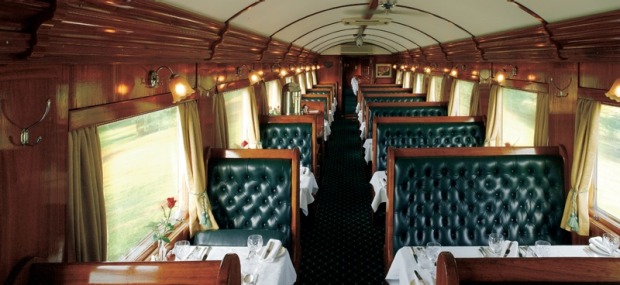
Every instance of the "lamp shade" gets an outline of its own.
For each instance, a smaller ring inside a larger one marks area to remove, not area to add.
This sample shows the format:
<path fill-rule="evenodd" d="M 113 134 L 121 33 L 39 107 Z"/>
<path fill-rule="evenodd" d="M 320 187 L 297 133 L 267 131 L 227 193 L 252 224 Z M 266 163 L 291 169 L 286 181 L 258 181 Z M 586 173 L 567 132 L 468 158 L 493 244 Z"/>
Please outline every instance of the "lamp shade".
<path fill-rule="evenodd" d="M 187 96 L 195 92 L 184 77 L 180 76 L 177 74 L 173 74 L 170 78 L 169 84 L 168 86 L 173 98 L 173 103 L 176 103 L 182 100 Z"/>
<path fill-rule="evenodd" d="M 506 72 L 505 72 L 502 70 L 501 70 L 497 72 L 495 78 L 496 81 L 501 83 L 502 82 L 506 80 L 507 76 Z"/>
<path fill-rule="evenodd" d="M 620 78 L 619 78 L 617 79 L 616 79 L 609 91 L 605 93 L 606 96 L 611 99 L 615 101 L 620 102 Z"/>

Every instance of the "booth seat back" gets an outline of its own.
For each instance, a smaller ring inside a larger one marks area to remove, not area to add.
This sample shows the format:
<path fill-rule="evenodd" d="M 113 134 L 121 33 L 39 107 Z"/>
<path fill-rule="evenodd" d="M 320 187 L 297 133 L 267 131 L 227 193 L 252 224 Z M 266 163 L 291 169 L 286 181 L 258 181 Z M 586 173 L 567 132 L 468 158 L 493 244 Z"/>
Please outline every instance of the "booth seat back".
<path fill-rule="evenodd" d="M 427 98 L 423 97 L 412 97 L 414 96 L 408 97 L 391 97 L 385 96 L 387 97 L 365 97 L 365 101 L 368 103 L 373 102 L 425 102 Z"/>
<path fill-rule="evenodd" d="M 361 90 L 363 94 L 379 94 L 398 93 L 412 93 L 413 89 L 411 88 L 368 88 L 364 86 L 363 86 L 359 89 Z"/>
<path fill-rule="evenodd" d="M 300 164 L 313 170 L 314 170 L 313 157 L 313 144 L 315 140 L 313 137 L 312 123 L 261 123 L 260 128 L 262 149 L 289 149 L 298 148 L 300 151 Z"/>
<path fill-rule="evenodd" d="M 367 132 L 367 138 L 372 138 L 373 117 L 411 117 L 434 116 L 448 116 L 447 103 L 443 102 L 424 102 L 402 103 L 394 103 L 376 102 L 367 104 L 367 110 L 366 114 L 367 118 L 366 126 Z"/>
<path fill-rule="evenodd" d="M 517 241 L 523 245 L 533 245 L 536 240 L 546 240 L 554 244 L 570 244 L 570 234 L 560 227 L 564 207 L 565 179 L 564 151 L 558 147 L 480 147 L 476 148 L 413 149 L 390 149 L 390 162 L 388 166 L 388 201 L 386 219 L 386 251 L 391 259 L 399 248 L 406 246 L 422 246 L 431 241 L 435 241 L 447 246 L 482 246 L 488 244 L 488 234 L 499 231 L 509 240 Z"/>
<path fill-rule="evenodd" d="M 328 99 L 326 95 L 321 94 L 318 96 L 320 94 L 313 94 L 311 95 L 302 95 L 301 102 L 302 107 L 304 105 L 304 101 L 313 102 L 319 102 L 323 103 L 323 109 L 322 111 L 324 115 L 324 119 L 327 120 L 328 110 Z"/>
<path fill-rule="evenodd" d="M 485 137 L 485 126 L 483 120 L 470 117 L 397 118 L 393 117 L 385 117 L 383 118 L 375 118 L 375 127 L 376 131 L 373 135 L 373 145 L 376 144 L 376 149 L 373 149 L 374 158 L 373 163 L 373 172 L 386 170 L 387 160 L 387 153 L 388 147 L 403 148 L 426 148 L 449 147 L 470 147 L 483 146 Z M 458 118 L 462 120 L 454 120 Z"/>

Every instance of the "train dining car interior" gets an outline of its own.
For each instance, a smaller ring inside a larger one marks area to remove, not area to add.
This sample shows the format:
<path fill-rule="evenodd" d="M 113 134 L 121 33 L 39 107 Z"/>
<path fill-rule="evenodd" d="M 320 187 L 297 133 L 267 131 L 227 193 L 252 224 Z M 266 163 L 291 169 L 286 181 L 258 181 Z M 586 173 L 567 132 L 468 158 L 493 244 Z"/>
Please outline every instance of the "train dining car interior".
<path fill-rule="evenodd" d="M 0 279 L 6 284 L 351 284 L 599 283 L 620 284 L 620 273 L 620 137 L 620 0 L 308 0 L 8 0 L 0 2 Z"/>

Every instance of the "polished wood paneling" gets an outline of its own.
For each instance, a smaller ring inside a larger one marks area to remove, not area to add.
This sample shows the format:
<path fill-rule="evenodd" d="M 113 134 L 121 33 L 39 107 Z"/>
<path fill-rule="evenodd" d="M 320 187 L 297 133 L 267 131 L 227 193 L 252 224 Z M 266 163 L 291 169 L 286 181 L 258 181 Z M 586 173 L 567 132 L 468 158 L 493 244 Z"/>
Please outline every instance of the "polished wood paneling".
<path fill-rule="evenodd" d="M 68 68 L 60 66 L 6 66 L 0 67 L 0 223 L 2 227 L 0 234 L 0 279 L 4 280 L 13 266 L 24 257 L 37 256 L 49 261 L 59 261 L 63 258 L 65 245 L 65 223 L 67 176 L 67 109 L 69 73 Z M 47 117 L 39 124 L 30 129 L 31 143 L 39 136 L 43 138 L 36 146 L 20 146 L 20 130 L 39 120 L 43 114 L 47 99 L 51 99 L 51 108 Z"/>

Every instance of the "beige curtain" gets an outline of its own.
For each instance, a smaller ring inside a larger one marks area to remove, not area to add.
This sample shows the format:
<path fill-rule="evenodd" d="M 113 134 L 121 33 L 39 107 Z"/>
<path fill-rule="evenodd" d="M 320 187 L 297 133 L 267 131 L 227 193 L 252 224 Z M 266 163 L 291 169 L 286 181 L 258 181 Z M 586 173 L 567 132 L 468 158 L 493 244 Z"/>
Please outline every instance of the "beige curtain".
<path fill-rule="evenodd" d="M 472 94 L 470 100 L 470 108 L 469 115 L 472 116 L 477 116 L 479 111 L 479 96 L 480 98 L 479 91 L 479 83 L 475 82 L 473 87 L 472 90 Z"/>
<path fill-rule="evenodd" d="M 213 111 L 215 119 L 215 148 L 227 148 L 229 145 L 228 139 L 227 120 L 225 102 L 223 93 L 216 93 L 214 97 L 213 107 Z"/>
<path fill-rule="evenodd" d="M 548 128 L 549 106 L 549 93 L 538 93 L 537 96 L 536 111 L 534 133 L 534 146 L 548 146 Z"/>
<path fill-rule="evenodd" d="M 450 93 L 448 105 L 448 116 L 459 116 L 459 101 L 461 99 L 457 96 L 460 95 L 456 92 L 457 90 L 457 84 L 458 80 L 452 80 L 451 88 Z"/>
<path fill-rule="evenodd" d="M 187 176 L 187 187 L 182 187 L 182 196 L 186 198 L 188 202 L 188 210 L 189 217 L 188 222 L 191 238 L 197 232 L 205 230 L 217 230 L 218 226 L 212 215 L 210 203 L 205 191 L 206 184 L 204 159 L 203 154 L 203 147 L 199 115 L 196 101 L 190 101 L 178 106 L 181 120 L 181 128 L 183 139 Z"/>
<path fill-rule="evenodd" d="M 253 86 L 251 86 L 248 88 L 250 103 L 250 127 L 248 135 L 249 142 L 251 147 L 259 149 L 262 148 L 260 137 L 260 126 L 258 110 L 257 105 L 256 94 L 255 94 Z"/>
<path fill-rule="evenodd" d="M 399 70 L 396 71 L 395 85 L 396 84 L 402 84 L 402 79 L 403 71 L 399 69 Z"/>
<path fill-rule="evenodd" d="M 577 232 L 577 234 L 585 236 L 589 235 L 589 216 L 588 211 L 589 201 L 588 201 L 597 150 L 597 139 L 599 119 L 601 104 L 595 101 L 586 99 L 579 99 L 577 103 L 576 118 L 576 124 L 574 142 L 573 162 L 570 176 L 571 189 L 567 197 L 563 217 L 561 223 L 561 227 L 566 230 Z"/>
<path fill-rule="evenodd" d="M 500 86 L 496 85 L 492 85 L 489 96 L 488 108 L 487 117 L 487 126 L 485 138 L 485 146 L 503 146 L 501 139 L 502 113 L 502 90 Z"/>
<path fill-rule="evenodd" d="M 67 249 L 69 262 L 86 262 L 105 261 L 107 257 L 107 235 L 105 205 L 103 189 L 103 177 L 100 144 L 96 127 L 94 126 L 70 131 L 68 141 L 69 161 L 68 166 L 69 184 L 67 230 Z"/>

